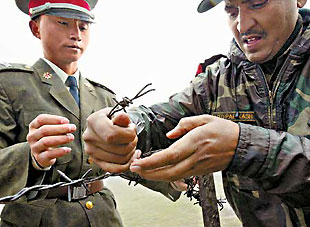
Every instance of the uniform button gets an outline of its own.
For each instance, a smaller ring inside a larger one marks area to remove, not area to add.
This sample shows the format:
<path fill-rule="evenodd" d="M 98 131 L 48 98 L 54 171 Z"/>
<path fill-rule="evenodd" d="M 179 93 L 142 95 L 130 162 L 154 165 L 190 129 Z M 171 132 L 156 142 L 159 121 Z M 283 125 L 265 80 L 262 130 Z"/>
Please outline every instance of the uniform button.
<path fill-rule="evenodd" d="M 94 206 L 92 202 L 91 201 L 87 201 L 85 205 L 87 209 L 91 210 L 93 207 Z"/>
<path fill-rule="evenodd" d="M 90 156 L 87 160 L 88 163 L 91 164 L 93 163 L 93 161 L 91 157 Z"/>

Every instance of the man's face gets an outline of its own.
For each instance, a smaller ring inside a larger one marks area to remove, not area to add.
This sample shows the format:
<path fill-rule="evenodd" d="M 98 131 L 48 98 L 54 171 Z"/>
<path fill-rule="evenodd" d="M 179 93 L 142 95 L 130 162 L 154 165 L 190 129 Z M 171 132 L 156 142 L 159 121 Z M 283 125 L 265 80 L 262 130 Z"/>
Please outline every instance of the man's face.
<path fill-rule="evenodd" d="M 71 19 L 47 15 L 42 15 L 36 23 L 38 27 L 37 35 L 35 36 L 41 39 L 44 53 L 44 57 L 59 66 L 67 65 L 72 63 L 77 62 L 86 49 L 88 45 L 89 41 L 89 23 L 75 19 Z"/>
<path fill-rule="evenodd" d="M 306 2 L 306 0 L 225 0 L 225 10 L 228 15 L 229 25 L 233 33 L 235 40 L 250 62 L 262 63 L 272 59 L 285 43 L 293 31 L 298 17 L 298 6 L 302 7 L 298 1 L 302 1 Z"/>

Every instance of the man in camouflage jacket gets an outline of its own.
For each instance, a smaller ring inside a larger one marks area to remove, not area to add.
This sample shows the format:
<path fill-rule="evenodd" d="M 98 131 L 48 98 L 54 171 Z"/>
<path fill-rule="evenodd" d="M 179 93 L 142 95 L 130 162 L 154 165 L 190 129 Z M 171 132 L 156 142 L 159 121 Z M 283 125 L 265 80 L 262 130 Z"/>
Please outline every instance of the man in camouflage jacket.
<path fill-rule="evenodd" d="M 149 179 L 170 181 L 190 176 L 201 175 L 222 170 L 225 190 L 228 200 L 244 226 L 310 226 L 310 63 L 309 57 L 310 53 L 310 13 L 306 10 L 297 10 L 303 7 L 306 1 L 286 0 L 255 0 L 249 1 L 225 0 L 225 10 L 229 17 L 229 24 L 234 36 L 228 57 L 219 55 L 207 60 L 188 88 L 170 97 L 169 102 L 153 105 L 149 108 L 143 106 L 131 109 L 130 118 L 136 124 L 139 138 L 136 146 L 144 152 L 151 150 L 165 149 L 149 157 L 134 160 L 129 169 Z M 107 153 L 120 154 L 115 147 L 107 146 L 117 142 L 110 136 L 123 135 L 124 131 L 120 132 L 112 125 L 103 134 L 99 129 L 107 126 L 106 109 L 94 114 L 89 118 L 88 127 L 84 136 L 89 147 L 87 153 L 97 158 L 97 163 L 108 166 L 109 171 L 121 171 L 126 169 L 119 165 L 117 160 L 112 164 L 101 155 Z M 221 1 L 212 1 L 204 0 L 199 7 L 200 12 L 205 11 Z M 96 145 L 100 144 L 101 152 L 94 152 L 92 148 L 91 133 L 98 136 Z M 123 113 L 115 116 L 113 120 L 125 121 L 129 116 Z M 137 142 L 128 140 L 128 150 Z M 92 124 L 98 119 L 103 120 L 100 126 Z"/>

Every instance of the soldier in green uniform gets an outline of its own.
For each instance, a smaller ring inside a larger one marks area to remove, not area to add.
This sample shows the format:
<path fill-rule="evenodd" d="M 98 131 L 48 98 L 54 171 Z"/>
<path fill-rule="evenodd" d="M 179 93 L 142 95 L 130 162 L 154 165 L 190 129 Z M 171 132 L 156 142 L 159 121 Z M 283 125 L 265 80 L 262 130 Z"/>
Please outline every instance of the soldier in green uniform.
<path fill-rule="evenodd" d="M 53 184 L 67 181 L 58 174 L 58 169 L 72 179 L 79 179 L 87 170 L 92 169 L 90 176 L 98 176 L 105 172 L 95 165 L 83 149 L 84 145 L 81 136 L 86 127 L 86 119 L 92 113 L 105 107 L 116 105 L 113 92 L 101 84 L 85 79 L 78 68 L 78 61 L 88 46 L 90 29 L 94 17 L 91 11 L 96 6 L 97 0 L 16 0 L 16 4 L 22 12 L 30 15 L 31 19 L 29 23 L 32 34 L 41 41 L 44 57 L 39 59 L 33 66 L 6 63 L 0 64 L 0 163 L 1 167 L 0 180 L 0 197 L 14 194 L 27 186 L 32 186 L 38 184 Z M 1 215 L 1 226 L 72 226 L 113 227 L 122 226 L 122 222 L 116 208 L 116 204 L 112 192 L 105 187 L 101 179 L 87 184 L 88 192 L 82 186 L 71 189 L 72 199 L 68 201 L 68 187 L 57 188 L 28 194 L 15 202 L 5 205 Z M 173 200 L 179 196 L 179 192 L 174 191 L 169 184 L 145 183 Z"/>
<path fill-rule="evenodd" d="M 124 122 L 130 120 L 138 126 L 138 142 L 133 139 L 136 131 L 132 129 L 130 137 L 110 122 L 106 115 L 108 108 L 89 116 L 88 127 L 84 135 L 87 146 L 86 152 L 96 159 L 96 163 L 110 171 L 125 171 L 127 166 L 120 165 L 125 161 L 120 158 L 126 154 L 115 145 L 120 144 L 124 147 L 127 137 L 127 153 L 132 155 L 135 144 L 143 153 L 150 150 L 164 149 L 150 157 L 133 160 L 129 169 L 148 179 L 170 181 L 191 176 L 202 175 L 222 170 L 224 187 L 228 200 L 244 226 L 252 227 L 273 226 L 310 226 L 310 75 L 310 11 L 302 8 L 307 0 L 224 0 L 229 26 L 234 36 L 228 56 L 218 55 L 206 60 L 188 88 L 170 97 L 169 102 L 155 104 L 148 108 L 143 106 L 131 109 L 129 114 L 122 113 L 113 117 L 112 122 Z M 207 11 L 222 0 L 203 0 L 198 8 L 199 12 Z M 110 163 L 106 157 L 114 155 L 114 162 Z M 217 36 L 217 31 L 213 31 L 213 35 Z M 131 155 L 126 159 L 131 162 Z"/>

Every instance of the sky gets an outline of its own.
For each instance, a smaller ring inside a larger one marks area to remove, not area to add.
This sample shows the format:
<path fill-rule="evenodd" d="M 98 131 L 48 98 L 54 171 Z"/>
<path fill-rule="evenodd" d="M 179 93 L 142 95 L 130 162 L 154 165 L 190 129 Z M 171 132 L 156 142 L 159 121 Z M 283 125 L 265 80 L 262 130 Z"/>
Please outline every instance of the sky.
<path fill-rule="evenodd" d="M 97 5 L 93 12 L 96 17 L 96 23 L 91 26 L 91 41 L 88 49 L 79 62 L 79 67 L 84 76 L 101 83 L 114 91 L 119 99 L 125 96 L 132 98 L 144 85 L 151 83 L 155 91 L 134 102 L 135 106 L 139 104 L 149 105 L 155 102 L 166 101 L 170 95 L 185 88 L 194 76 L 199 63 L 215 54 L 227 54 L 232 36 L 227 24 L 227 17 L 223 9 L 223 2 L 209 12 L 200 14 L 196 10 L 201 0 L 158 0 L 154 1 L 142 0 L 99 0 Z M 29 16 L 21 12 L 16 6 L 14 0 L 2 1 L 0 18 L 2 19 L 2 30 L 0 38 L 0 47 L 1 53 L 0 62 L 7 62 L 24 63 L 32 65 L 38 58 L 43 56 L 40 41 L 32 36 L 28 26 Z M 310 2 L 305 6 L 309 8 Z"/>
<path fill-rule="evenodd" d="M 118 98 L 127 97 L 132 98 L 144 85 L 151 83 L 156 90 L 134 103 L 148 105 L 154 102 L 167 100 L 170 95 L 185 88 L 194 76 L 199 63 L 217 53 L 226 53 L 231 36 L 227 26 L 222 4 L 208 13 L 199 14 L 196 10 L 200 0 L 158 0 L 154 1 L 142 0 L 99 0 L 97 5 L 93 12 L 96 17 L 96 23 L 91 26 L 91 38 L 89 48 L 79 62 L 79 66 L 84 76 L 101 83 L 115 92 Z M 28 26 L 29 16 L 21 12 L 16 6 L 14 0 L 2 1 L 1 11 L 2 29 L 0 40 L 0 47 L 1 53 L 0 62 L 7 62 L 24 63 L 32 65 L 39 57 L 43 56 L 40 41 L 31 34 Z"/>

